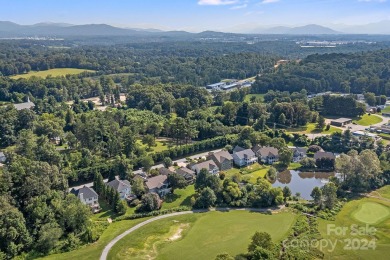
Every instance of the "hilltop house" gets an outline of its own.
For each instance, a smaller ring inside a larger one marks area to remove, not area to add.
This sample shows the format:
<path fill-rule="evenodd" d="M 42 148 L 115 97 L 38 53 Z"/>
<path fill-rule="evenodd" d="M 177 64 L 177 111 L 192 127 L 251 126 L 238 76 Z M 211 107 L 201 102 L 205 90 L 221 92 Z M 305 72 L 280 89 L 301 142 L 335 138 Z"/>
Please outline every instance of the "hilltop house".
<path fill-rule="evenodd" d="M 260 160 L 261 162 L 269 164 L 273 164 L 273 163 L 278 161 L 279 160 L 279 156 L 278 149 L 277 149 L 273 147 L 262 147 L 258 145 L 254 147 L 253 150 Z"/>
<path fill-rule="evenodd" d="M 168 179 L 167 175 L 157 175 L 159 176 L 152 177 L 148 179 L 147 179 L 146 183 L 149 193 L 156 193 L 161 197 L 165 196 L 167 194 L 171 191 L 169 187 L 168 189 Z"/>
<path fill-rule="evenodd" d="M 131 193 L 131 185 L 129 181 L 125 180 L 120 180 L 116 179 L 112 181 L 105 184 L 111 187 L 119 193 L 121 199 L 125 199 L 130 197 Z"/>
<path fill-rule="evenodd" d="M 219 173 L 219 169 L 215 162 L 213 160 L 209 160 L 207 161 L 192 165 L 191 169 L 198 174 L 202 169 L 206 169 L 210 174 L 216 175 Z"/>
<path fill-rule="evenodd" d="M 237 152 L 234 152 L 233 155 L 233 159 L 235 164 L 240 167 L 247 166 L 255 163 L 259 160 L 258 159 L 255 154 L 251 149 L 243 149 L 245 150 L 236 149 Z"/>
<path fill-rule="evenodd" d="M 307 157 L 307 150 L 306 148 L 296 147 L 290 147 L 290 148 L 293 152 L 293 157 L 292 161 L 294 162 L 298 162 L 302 160 L 302 159 Z"/>
<path fill-rule="evenodd" d="M 88 205 L 91 209 L 93 213 L 96 213 L 100 211 L 100 206 L 98 202 L 98 195 L 93 189 L 86 186 L 83 187 L 77 190 L 76 189 L 72 189 L 70 192 L 80 199 L 80 201 L 84 204 Z"/>
<path fill-rule="evenodd" d="M 210 159 L 212 160 L 217 164 L 218 168 L 222 171 L 231 169 L 233 166 L 233 159 L 232 155 L 227 151 L 223 150 L 222 151 L 214 153 L 210 153 L 208 157 L 208 159 Z"/>
<path fill-rule="evenodd" d="M 195 172 L 190 169 L 189 169 L 185 167 L 182 167 L 178 169 L 177 168 L 176 173 L 184 177 L 188 184 L 192 184 L 195 180 L 196 176 Z"/>

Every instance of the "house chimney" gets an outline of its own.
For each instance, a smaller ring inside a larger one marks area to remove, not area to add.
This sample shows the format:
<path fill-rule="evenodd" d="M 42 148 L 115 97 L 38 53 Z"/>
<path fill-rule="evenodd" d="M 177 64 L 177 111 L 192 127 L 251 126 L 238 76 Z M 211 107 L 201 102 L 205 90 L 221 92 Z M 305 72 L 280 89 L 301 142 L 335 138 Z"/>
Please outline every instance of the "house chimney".
<path fill-rule="evenodd" d="M 27 98 L 27 102 L 30 103 L 30 100 L 28 95 Z"/>
<path fill-rule="evenodd" d="M 81 201 L 81 202 L 85 204 L 84 197 L 83 198 L 83 193 L 79 193 L 79 198 Z"/>

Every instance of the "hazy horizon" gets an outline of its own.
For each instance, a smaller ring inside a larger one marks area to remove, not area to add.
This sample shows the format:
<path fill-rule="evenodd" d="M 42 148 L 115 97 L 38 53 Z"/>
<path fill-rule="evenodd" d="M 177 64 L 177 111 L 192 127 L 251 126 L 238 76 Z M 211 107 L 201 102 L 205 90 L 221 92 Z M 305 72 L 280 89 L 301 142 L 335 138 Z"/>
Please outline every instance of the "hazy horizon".
<path fill-rule="evenodd" d="M 329 27 L 336 30 L 341 30 L 349 26 L 368 24 L 390 19 L 390 2 L 386 0 L 345 0 L 341 2 L 337 0 L 207 0 L 171 0 L 167 1 L 155 0 L 134 0 L 130 1 L 116 0 L 107 1 L 99 0 L 75 0 L 61 1 L 39 0 L 35 1 L 21 0 L 12 2 L 0 0 L 3 7 L 0 11 L 1 20 L 25 25 L 46 22 L 77 24 L 108 24 L 119 27 L 132 28 L 152 28 L 164 30 L 184 30 L 194 32 L 209 30 L 231 32 L 249 31 L 256 28 L 267 28 L 275 26 L 300 26 L 310 24 L 316 24 Z"/>

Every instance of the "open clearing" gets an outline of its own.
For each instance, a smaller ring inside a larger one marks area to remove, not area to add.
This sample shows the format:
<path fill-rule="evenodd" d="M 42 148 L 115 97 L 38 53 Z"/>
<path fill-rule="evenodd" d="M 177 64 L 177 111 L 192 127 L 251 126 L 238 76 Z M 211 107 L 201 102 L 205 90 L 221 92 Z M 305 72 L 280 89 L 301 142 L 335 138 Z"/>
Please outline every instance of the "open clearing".
<path fill-rule="evenodd" d="M 178 216 L 157 221 L 139 229 L 130 234 L 118 242 L 111 250 L 107 259 L 184 259 L 182 260 L 214 259 L 216 255 L 225 252 L 234 255 L 246 252 L 251 236 L 257 231 L 264 231 L 270 233 L 274 242 L 282 240 L 290 229 L 295 220 L 295 215 L 292 213 L 280 213 L 272 215 L 243 211 L 233 211 L 229 212 L 214 212 L 202 213 Z M 175 240 L 171 239 L 175 236 Z"/>
<path fill-rule="evenodd" d="M 316 124 L 314 123 L 308 123 L 307 125 L 303 127 L 300 127 L 288 129 L 286 130 L 291 133 L 310 134 L 319 134 L 317 133 L 326 134 L 331 134 L 335 132 L 342 132 L 342 130 L 332 126 L 331 125 L 329 130 L 325 130 L 325 127 L 322 131 L 317 129 L 316 128 Z"/>
<path fill-rule="evenodd" d="M 389 259 L 390 249 L 390 213 L 389 215 L 390 202 L 373 198 L 363 198 L 348 202 L 338 214 L 335 221 L 327 221 L 320 219 L 319 222 L 319 230 L 323 238 L 333 241 L 337 240 L 337 244 L 335 250 L 331 251 L 329 247 L 322 250 L 325 254 L 324 259 Z M 365 240 L 374 241 L 375 238 L 376 249 L 360 250 L 345 250 L 346 243 L 346 239 L 354 240 L 358 245 L 358 241 L 362 247 Z M 369 227 L 373 227 L 377 230 L 374 235 L 351 234 L 351 225 L 358 225 L 359 228 L 364 228 L 367 223 Z M 333 232 L 328 234 L 327 230 L 328 224 L 335 225 L 335 227 L 346 228 L 347 232 L 341 235 L 337 235 Z M 384 197 L 390 195 L 390 186 L 388 186 L 376 191 Z M 375 215 L 378 214 L 382 214 L 383 210 L 387 210 L 386 217 Z M 356 215 L 360 220 L 359 222 L 356 218 Z"/>
<path fill-rule="evenodd" d="M 375 224 L 381 222 L 381 220 L 388 218 L 390 214 L 390 210 L 386 207 L 380 204 L 372 202 L 365 202 L 360 204 L 358 209 L 354 212 L 353 217 L 357 220 L 364 223 L 371 224 Z"/>
<path fill-rule="evenodd" d="M 81 69 L 71 68 L 56 68 L 58 69 L 53 69 L 42 71 L 30 71 L 29 73 L 25 74 L 21 74 L 10 77 L 10 78 L 15 79 L 25 78 L 25 79 L 29 78 L 33 76 L 44 78 L 46 78 L 49 74 L 53 77 L 63 76 L 70 75 L 74 75 L 79 74 L 83 72 L 96 72 L 92 70 Z"/>
<path fill-rule="evenodd" d="M 361 117 L 354 120 L 353 122 L 357 123 L 359 125 L 365 126 L 369 126 L 375 124 L 381 123 L 383 120 L 382 118 L 375 115 L 372 115 L 366 114 Z"/>

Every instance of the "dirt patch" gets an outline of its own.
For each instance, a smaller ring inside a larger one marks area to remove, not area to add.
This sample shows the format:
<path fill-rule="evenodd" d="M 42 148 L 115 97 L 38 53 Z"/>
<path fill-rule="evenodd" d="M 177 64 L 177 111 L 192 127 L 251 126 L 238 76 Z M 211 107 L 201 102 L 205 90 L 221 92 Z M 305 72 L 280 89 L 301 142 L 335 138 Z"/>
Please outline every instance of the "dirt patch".
<path fill-rule="evenodd" d="M 182 233 L 187 227 L 188 229 L 189 224 L 188 223 L 186 224 L 181 224 L 174 234 L 168 238 L 168 241 L 174 241 L 180 239 L 182 237 Z"/>

